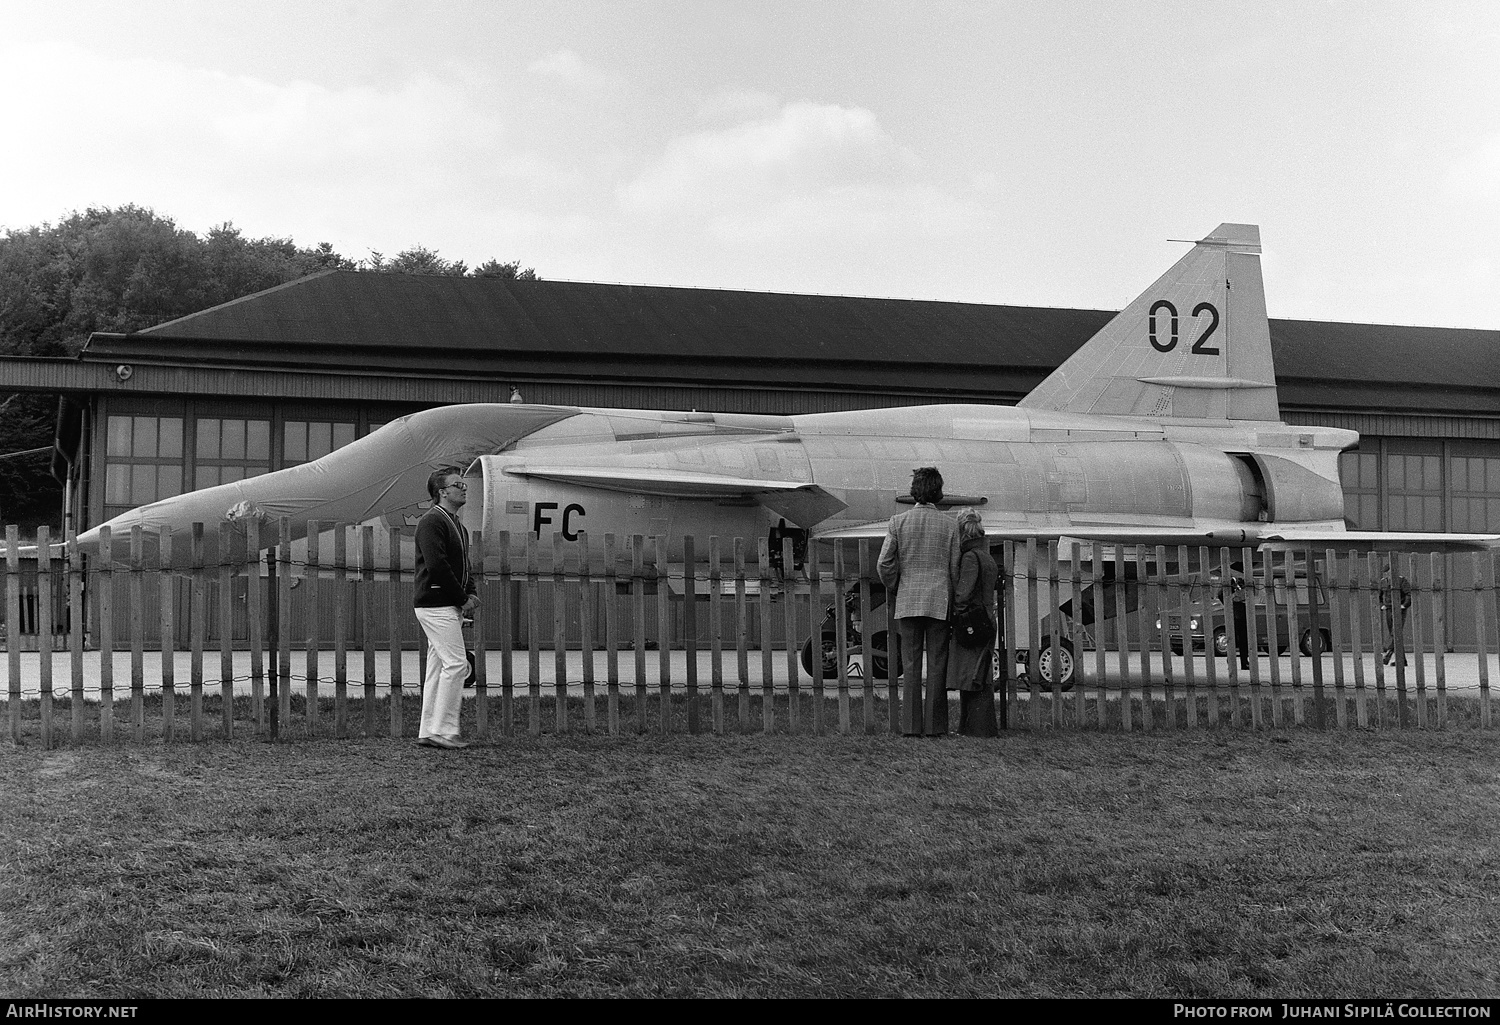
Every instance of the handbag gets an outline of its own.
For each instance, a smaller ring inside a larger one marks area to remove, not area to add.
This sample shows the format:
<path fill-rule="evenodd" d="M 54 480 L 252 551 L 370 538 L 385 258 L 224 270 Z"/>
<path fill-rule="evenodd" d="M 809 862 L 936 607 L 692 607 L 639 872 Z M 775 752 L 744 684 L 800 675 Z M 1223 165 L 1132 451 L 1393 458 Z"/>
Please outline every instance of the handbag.
<path fill-rule="evenodd" d="M 972 649 L 981 649 L 990 645 L 996 637 L 995 626 L 984 605 L 972 605 L 956 611 L 952 618 L 952 627 L 955 639 L 961 647 Z"/>

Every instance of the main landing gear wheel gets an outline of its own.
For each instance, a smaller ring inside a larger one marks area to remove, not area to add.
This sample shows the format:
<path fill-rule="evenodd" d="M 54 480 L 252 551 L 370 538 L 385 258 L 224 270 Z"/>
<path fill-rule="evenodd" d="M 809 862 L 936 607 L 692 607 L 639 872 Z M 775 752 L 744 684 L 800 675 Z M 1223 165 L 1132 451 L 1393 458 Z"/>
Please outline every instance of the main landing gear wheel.
<path fill-rule="evenodd" d="M 1310 628 L 1303 631 L 1299 644 L 1299 649 L 1303 655 L 1312 655 L 1312 632 Z M 1321 645 L 1321 652 L 1325 654 L 1332 652 L 1332 647 L 1330 631 L 1326 629 L 1319 629 L 1319 638 Z"/>
<path fill-rule="evenodd" d="M 1058 639 L 1056 652 L 1057 656 L 1057 665 L 1053 666 L 1053 648 L 1050 638 L 1044 638 L 1038 656 L 1038 676 L 1041 682 L 1046 688 L 1050 688 L 1054 681 L 1054 667 L 1057 672 L 1057 682 L 1060 690 L 1065 691 L 1071 690 L 1074 684 L 1075 670 L 1074 650 L 1071 642 L 1065 639 Z"/>
<path fill-rule="evenodd" d="M 822 667 L 824 681 L 837 680 L 838 674 L 836 640 L 831 634 L 822 638 Z M 871 669 L 875 678 L 886 679 L 889 673 L 889 661 L 887 652 L 883 647 L 877 646 L 871 650 Z M 804 672 L 811 678 L 814 674 L 812 655 L 812 639 L 802 645 L 799 661 Z M 851 675 L 858 675 L 863 673 L 863 647 L 852 646 L 847 649 L 849 660 L 859 668 L 851 670 Z M 877 645 L 883 642 L 883 635 L 877 635 L 876 641 Z"/>
<path fill-rule="evenodd" d="M 1227 655 L 1229 642 L 1226 628 L 1219 627 L 1214 630 L 1213 637 L 1213 652 L 1216 657 L 1224 657 Z"/>

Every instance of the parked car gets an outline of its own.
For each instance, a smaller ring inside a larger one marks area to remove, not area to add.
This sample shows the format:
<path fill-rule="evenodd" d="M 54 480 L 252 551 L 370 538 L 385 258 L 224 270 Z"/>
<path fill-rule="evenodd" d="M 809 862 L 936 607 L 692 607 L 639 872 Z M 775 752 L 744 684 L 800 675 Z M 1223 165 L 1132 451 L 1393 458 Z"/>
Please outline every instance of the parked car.
<path fill-rule="evenodd" d="M 1212 573 L 1205 577 L 1197 577 L 1185 586 L 1183 604 L 1163 611 L 1156 619 L 1156 628 L 1161 631 L 1164 624 L 1172 654 L 1182 655 L 1190 643 L 1192 651 L 1205 651 L 1211 637 L 1213 654 L 1221 658 L 1228 654 L 1228 630 L 1219 573 Z M 1304 655 L 1312 655 L 1314 623 L 1307 578 L 1298 576 L 1289 582 L 1285 576 L 1276 575 L 1268 592 L 1263 580 L 1257 579 L 1247 602 L 1247 618 L 1253 611 L 1253 626 L 1259 651 L 1269 652 L 1271 628 L 1274 624 L 1278 655 L 1288 653 L 1291 641 L 1288 609 L 1294 606 L 1298 629 L 1297 646 Z M 1321 652 L 1330 651 L 1332 645 L 1328 599 L 1320 584 L 1317 594 L 1317 624 Z M 1274 597 L 1274 606 L 1268 604 L 1268 597 Z"/>

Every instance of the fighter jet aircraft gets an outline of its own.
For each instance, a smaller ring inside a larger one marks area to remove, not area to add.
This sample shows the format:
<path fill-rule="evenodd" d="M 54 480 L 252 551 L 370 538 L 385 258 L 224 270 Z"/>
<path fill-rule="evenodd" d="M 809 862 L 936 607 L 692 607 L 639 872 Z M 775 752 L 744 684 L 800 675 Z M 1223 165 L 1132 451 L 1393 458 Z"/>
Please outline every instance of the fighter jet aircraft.
<path fill-rule="evenodd" d="M 1318 548 L 1416 544 L 1487 545 L 1500 539 L 1486 535 L 1350 532 L 1345 526 L 1337 456 L 1359 440 L 1352 430 L 1288 425 L 1281 421 L 1261 275 L 1257 226 L 1226 223 L 1213 230 L 1016 406 L 948 404 L 785 416 L 493 404 L 447 406 L 409 415 L 315 462 L 162 501 L 124 513 L 107 523 L 117 537 L 139 524 L 152 541 L 164 525 L 174 533 L 173 561 L 184 562 L 191 523 L 204 522 L 210 560 L 220 522 L 232 523 L 238 539 L 249 521 L 260 521 L 262 543 L 273 543 L 278 518 L 290 516 L 300 537 L 306 520 L 410 526 L 428 503 L 425 482 L 433 468 L 465 466 L 472 488 L 463 514 L 494 555 L 503 532 L 518 556 L 529 538 L 542 549 L 586 536 L 598 557 L 606 534 L 663 538 L 669 560 L 683 560 L 683 536 L 701 539 L 694 552 L 703 558 L 709 537 L 881 538 L 907 492 L 913 467 L 937 465 L 946 479 L 948 505 L 974 505 L 991 539 L 1075 539 L 1148 545 L 1309 544 Z M 86 550 L 97 544 L 98 527 L 79 537 Z"/>

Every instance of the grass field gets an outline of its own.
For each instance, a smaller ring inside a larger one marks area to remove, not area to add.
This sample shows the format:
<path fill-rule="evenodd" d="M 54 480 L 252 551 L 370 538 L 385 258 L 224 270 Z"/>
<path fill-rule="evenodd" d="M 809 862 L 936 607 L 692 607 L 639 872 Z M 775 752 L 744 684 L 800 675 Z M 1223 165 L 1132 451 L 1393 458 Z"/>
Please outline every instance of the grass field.
<path fill-rule="evenodd" d="M 1019 732 L 995 741 L 874 737 L 522 737 L 454 752 L 415 748 L 409 741 L 331 739 L 77 748 L 0 747 L 0 994 L 13 997 L 382 996 L 1497 996 L 1500 984 L 1500 738 L 1461 727 L 1444 733 Z"/>

